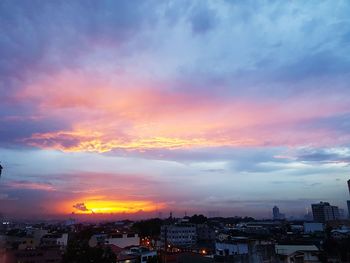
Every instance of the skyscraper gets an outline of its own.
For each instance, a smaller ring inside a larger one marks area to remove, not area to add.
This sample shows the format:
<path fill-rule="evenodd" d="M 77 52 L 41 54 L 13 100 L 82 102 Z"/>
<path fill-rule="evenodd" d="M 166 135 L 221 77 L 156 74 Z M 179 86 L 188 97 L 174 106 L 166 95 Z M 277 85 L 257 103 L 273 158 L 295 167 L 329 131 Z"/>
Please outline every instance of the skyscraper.
<path fill-rule="evenodd" d="M 350 200 L 347 201 L 348 212 L 348 216 L 350 219 Z M 348 186 L 349 193 L 350 195 L 350 178 L 347 182 Z"/>
<path fill-rule="evenodd" d="M 276 206 L 274 206 L 273 209 L 273 217 L 274 221 L 276 219 L 278 219 L 279 215 L 279 208 Z"/>
<path fill-rule="evenodd" d="M 336 220 L 340 218 L 339 211 L 338 207 L 330 205 L 328 202 L 321 202 L 317 204 L 312 204 L 312 210 L 314 221 L 323 223 L 329 221 Z"/>
<path fill-rule="evenodd" d="M 273 212 L 273 220 L 278 220 L 285 219 L 285 215 L 281 213 L 280 212 L 279 208 L 276 206 L 274 206 L 272 210 Z"/>

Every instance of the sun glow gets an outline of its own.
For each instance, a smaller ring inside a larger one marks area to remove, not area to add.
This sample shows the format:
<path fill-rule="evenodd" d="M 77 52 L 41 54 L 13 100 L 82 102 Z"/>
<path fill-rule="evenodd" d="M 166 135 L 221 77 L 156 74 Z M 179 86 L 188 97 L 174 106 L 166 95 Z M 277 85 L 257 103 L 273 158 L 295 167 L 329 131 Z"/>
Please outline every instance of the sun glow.
<path fill-rule="evenodd" d="M 157 209 L 161 209 L 165 207 L 165 205 L 146 200 L 86 200 L 88 201 L 74 202 L 69 202 L 64 205 L 64 209 L 67 214 L 73 212 L 77 214 L 111 214 L 128 213 L 147 212 L 156 211 Z"/>

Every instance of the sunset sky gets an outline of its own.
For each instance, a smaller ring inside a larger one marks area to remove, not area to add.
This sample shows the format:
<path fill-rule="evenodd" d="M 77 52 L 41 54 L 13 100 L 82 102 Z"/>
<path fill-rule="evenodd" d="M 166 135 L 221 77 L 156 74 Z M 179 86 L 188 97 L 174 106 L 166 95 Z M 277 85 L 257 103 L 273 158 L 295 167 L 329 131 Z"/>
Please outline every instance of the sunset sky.
<path fill-rule="evenodd" d="M 304 215 L 313 202 L 328 201 L 344 209 L 349 198 L 346 182 L 350 177 L 350 1 L 185 1 L 181 0 L 167 1 L 21 1 L 5 0 L 0 3 L 0 164 L 4 167 L 0 183 L 0 213 L 7 217 L 66 217 L 73 212 L 77 214 L 115 214 L 133 217 L 152 217 L 172 211 L 177 215 L 200 213 L 208 215 L 270 217 L 274 204 L 288 216 Z"/>

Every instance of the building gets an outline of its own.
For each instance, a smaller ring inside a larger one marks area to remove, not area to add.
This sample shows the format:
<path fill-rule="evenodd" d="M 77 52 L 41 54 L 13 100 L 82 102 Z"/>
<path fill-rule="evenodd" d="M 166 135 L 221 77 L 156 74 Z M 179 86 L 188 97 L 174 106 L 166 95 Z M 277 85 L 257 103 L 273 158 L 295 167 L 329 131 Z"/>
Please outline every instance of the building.
<path fill-rule="evenodd" d="M 114 245 L 123 248 L 131 246 L 139 246 L 140 244 L 140 237 L 135 233 L 116 233 L 112 234 L 97 234 L 92 236 L 89 241 L 89 246 L 94 247 L 98 245 Z"/>
<path fill-rule="evenodd" d="M 336 220 L 340 218 L 339 211 L 338 207 L 330 205 L 328 202 L 321 202 L 317 204 L 312 204 L 312 210 L 314 221 L 323 223 L 329 221 Z"/>
<path fill-rule="evenodd" d="M 49 234 L 48 231 L 49 230 L 42 229 L 30 228 L 26 230 L 28 236 L 29 236 L 33 237 L 34 241 L 34 246 L 37 247 L 41 244 L 41 241 L 44 236 Z"/>
<path fill-rule="evenodd" d="M 199 224 L 195 227 L 197 227 L 196 232 L 197 230 L 197 240 L 200 241 L 210 241 L 215 240 L 216 234 L 215 236 L 215 231 L 210 227 L 206 224 Z"/>
<path fill-rule="evenodd" d="M 249 241 L 247 237 L 232 237 L 224 241 L 217 241 L 215 244 L 215 254 L 214 256 L 215 262 L 249 262 Z"/>
<path fill-rule="evenodd" d="M 344 227 L 343 227 L 339 229 L 335 229 L 331 231 L 331 234 L 332 238 L 337 239 L 345 239 L 350 238 L 350 228 Z"/>
<path fill-rule="evenodd" d="M 312 222 L 304 222 L 304 233 L 308 233 L 323 232 L 324 230 L 323 224 L 322 223 Z"/>
<path fill-rule="evenodd" d="M 279 208 L 276 206 L 274 206 L 272 212 L 273 210 L 273 220 L 281 220 L 285 219 L 285 215 L 281 213 L 280 212 Z"/>
<path fill-rule="evenodd" d="M 112 244 L 120 247 L 123 248 L 130 246 L 139 246 L 140 244 L 140 237 L 135 233 L 124 233 L 122 234 L 113 234 L 109 236 L 106 240 L 106 244 Z"/>
<path fill-rule="evenodd" d="M 123 249 L 113 245 L 108 246 L 111 248 L 116 257 L 116 262 L 119 263 L 138 263 L 157 262 L 158 257 L 157 252 L 158 251 L 153 250 L 149 250 L 148 248 L 140 246 L 132 247 L 128 249 Z"/>
<path fill-rule="evenodd" d="M 57 246 L 62 248 L 63 249 L 67 246 L 68 242 L 68 233 L 51 233 L 53 234 L 48 234 L 43 236 L 41 239 L 41 245 L 47 247 L 51 247 L 49 246 L 55 247 Z"/>
<path fill-rule="evenodd" d="M 347 201 L 348 215 L 349 220 L 350 218 L 350 200 Z M 348 186 L 349 193 L 350 195 L 350 178 L 347 182 Z"/>
<path fill-rule="evenodd" d="M 278 262 L 293 263 L 297 262 L 312 263 L 321 262 L 319 259 L 320 252 L 318 248 L 314 245 L 276 245 L 275 248 L 275 252 L 278 259 Z"/>
<path fill-rule="evenodd" d="M 62 254 L 59 248 L 35 248 L 37 249 L 16 250 L 12 250 L 6 251 L 6 253 L 2 259 L 0 256 L 0 261 L 0 262 L 9 263 L 44 263 L 50 262 L 53 263 L 58 263 L 62 262 Z M 1 261 L 3 259 L 5 261 Z"/>
<path fill-rule="evenodd" d="M 161 242 L 162 246 L 170 246 L 189 247 L 195 245 L 197 240 L 196 226 L 194 224 L 182 223 L 177 223 L 179 224 L 169 225 L 165 225 L 161 227 Z"/>

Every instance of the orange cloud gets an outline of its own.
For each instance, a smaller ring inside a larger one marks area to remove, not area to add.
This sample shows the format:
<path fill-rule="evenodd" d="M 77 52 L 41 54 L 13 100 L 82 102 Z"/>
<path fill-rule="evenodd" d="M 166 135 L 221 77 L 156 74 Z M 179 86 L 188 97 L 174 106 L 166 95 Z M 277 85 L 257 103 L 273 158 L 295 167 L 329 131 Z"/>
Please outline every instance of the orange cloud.
<path fill-rule="evenodd" d="M 42 148 L 52 149 L 52 148 L 68 152 L 78 152 L 82 151 L 89 152 L 97 152 L 102 153 L 117 149 L 132 150 L 163 149 L 174 149 L 200 147 L 231 146 L 256 145 L 257 143 L 252 140 L 237 140 L 237 141 L 227 138 L 219 138 L 214 140 L 203 138 L 180 138 L 162 137 L 140 138 L 136 138 L 128 141 L 124 140 L 119 140 L 104 138 L 101 133 L 96 133 L 92 131 L 75 131 L 71 132 L 59 131 L 59 132 L 36 134 L 34 134 L 31 138 L 24 140 L 30 145 Z"/>

